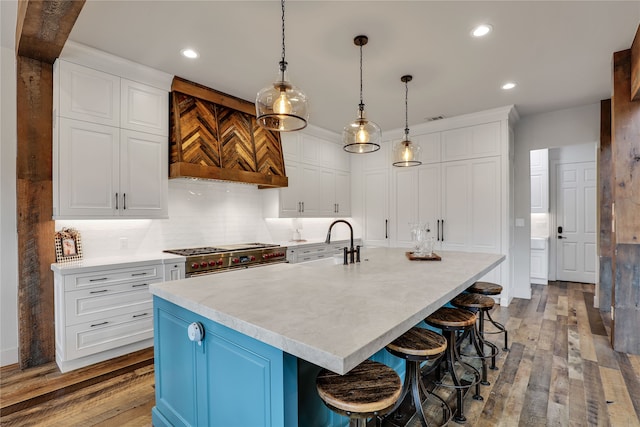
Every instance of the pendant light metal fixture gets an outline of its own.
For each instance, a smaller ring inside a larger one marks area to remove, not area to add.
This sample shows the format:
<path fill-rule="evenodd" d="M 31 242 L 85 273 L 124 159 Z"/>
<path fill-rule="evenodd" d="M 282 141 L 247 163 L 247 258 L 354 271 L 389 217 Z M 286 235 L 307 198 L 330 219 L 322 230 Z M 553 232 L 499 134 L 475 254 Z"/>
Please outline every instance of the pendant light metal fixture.
<path fill-rule="evenodd" d="M 405 84 L 405 121 L 404 138 L 401 142 L 396 143 L 394 147 L 393 166 L 400 167 L 404 167 L 417 166 L 421 164 L 420 157 L 420 146 L 412 142 L 409 138 L 408 115 L 408 84 L 412 79 L 412 75 L 405 75 L 401 77 L 401 81 Z"/>
<path fill-rule="evenodd" d="M 305 94 L 299 89 L 291 84 L 288 80 L 286 72 L 287 68 L 287 63 L 285 59 L 285 11 L 284 0 L 281 0 L 282 18 L 282 51 L 281 60 L 279 63 L 279 74 L 278 79 L 271 85 L 264 88 L 258 92 L 255 103 L 257 120 L 258 124 L 262 127 L 271 130 L 284 132 L 300 130 L 306 127 L 309 116 L 307 99 Z"/>
<path fill-rule="evenodd" d="M 368 43 L 368 37 L 364 35 L 360 35 L 354 38 L 354 44 L 360 48 L 360 100 L 357 118 L 343 129 L 343 136 L 344 150 L 351 153 L 367 153 L 376 151 L 380 149 L 381 133 L 380 127 L 375 123 L 367 119 L 364 111 L 362 75 L 362 47 Z"/>

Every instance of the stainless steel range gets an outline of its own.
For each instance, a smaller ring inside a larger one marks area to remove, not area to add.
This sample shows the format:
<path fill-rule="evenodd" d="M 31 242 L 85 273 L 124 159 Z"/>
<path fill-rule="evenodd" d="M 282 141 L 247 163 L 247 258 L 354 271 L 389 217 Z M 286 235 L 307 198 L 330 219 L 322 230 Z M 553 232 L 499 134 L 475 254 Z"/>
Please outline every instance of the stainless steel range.
<path fill-rule="evenodd" d="M 231 269 L 246 268 L 265 264 L 286 262 L 286 254 L 287 248 L 282 246 L 273 244 L 251 243 L 244 244 L 222 245 L 214 247 L 208 247 L 177 249 L 165 250 L 164 252 L 180 255 L 186 257 L 185 276 L 188 277 L 225 271 Z"/>

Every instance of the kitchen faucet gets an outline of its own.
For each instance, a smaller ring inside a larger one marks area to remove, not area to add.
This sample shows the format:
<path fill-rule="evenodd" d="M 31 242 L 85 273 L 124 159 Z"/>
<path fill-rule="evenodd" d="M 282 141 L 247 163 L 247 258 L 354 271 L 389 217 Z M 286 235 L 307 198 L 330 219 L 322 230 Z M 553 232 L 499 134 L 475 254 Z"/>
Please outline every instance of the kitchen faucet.
<path fill-rule="evenodd" d="M 331 237 L 331 232 L 334 225 L 341 222 L 346 224 L 350 230 L 350 248 L 345 247 L 343 248 L 344 254 L 344 265 L 349 265 L 348 256 L 349 253 L 350 257 L 350 263 L 360 262 L 360 248 L 359 244 L 354 250 L 353 229 L 350 223 L 345 220 L 340 219 L 333 221 L 329 227 L 325 243 L 329 245 Z M 355 256 L 355 262 L 354 259 L 354 254 Z"/>

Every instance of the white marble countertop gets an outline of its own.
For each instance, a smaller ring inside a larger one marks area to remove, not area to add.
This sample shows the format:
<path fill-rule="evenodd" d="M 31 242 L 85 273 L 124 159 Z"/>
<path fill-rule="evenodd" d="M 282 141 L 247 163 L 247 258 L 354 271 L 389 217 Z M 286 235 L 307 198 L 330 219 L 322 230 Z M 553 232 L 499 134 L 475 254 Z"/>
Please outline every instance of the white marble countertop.
<path fill-rule="evenodd" d="M 292 241 L 294 240 L 276 242 L 276 244 L 290 248 L 305 247 L 303 246 L 310 245 L 325 244 L 325 239 L 306 239 L 301 241 Z M 332 239 L 330 244 L 338 244 L 338 243 L 342 244 L 349 241 L 349 239 L 338 239 L 334 240 Z M 358 241 L 360 244 L 362 241 L 362 239 L 358 237 L 359 238 L 354 238 L 354 242 Z"/>
<path fill-rule="evenodd" d="M 161 252 L 156 253 L 131 255 L 123 256 L 98 257 L 82 259 L 77 261 L 51 264 L 51 269 L 55 272 L 66 274 L 73 274 L 79 272 L 87 271 L 90 269 L 113 268 L 122 268 L 142 266 L 151 263 L 160 263 L 164 264 L 176 262 L 185 262 L 186 258 L 183 256 Z"/>
<path fill-rule="evenodd" d="M 504 260 L 504 255 L 440 251 L 442 261 L 409 261 L 405 255 L 406 249 L 378 248 L 363 248 L 361 256 L 362 262 L 346 266 L 336 263 L 332 258 L 297 264 L 277 264 L 150 285 L 150 290 L 153 294 L 230 328 L 336 373 L 344 374 L 379 350 L 447 302 Z"/>

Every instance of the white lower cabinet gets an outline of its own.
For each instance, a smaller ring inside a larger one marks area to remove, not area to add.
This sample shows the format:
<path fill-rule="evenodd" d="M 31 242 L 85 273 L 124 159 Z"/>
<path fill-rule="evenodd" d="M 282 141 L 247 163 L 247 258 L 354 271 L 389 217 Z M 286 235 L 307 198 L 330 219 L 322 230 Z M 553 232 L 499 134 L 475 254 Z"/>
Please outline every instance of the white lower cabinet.
<path fill-rule="evenodd" d="M 153 303 L 149 285 L 167 280 L 184 278 L 184 262 L 165 262 L 157 260 L 105 265 L 76 266 L 53 263 L 54 284 L 56 361 L 61 371 L 65 372 L 145 348 L 153 346 Z"/>
<path fill-rule="evenodd" d="M 349 247 L 351 241 L 347 240 L 339 240 L 337 241 L 333 241 L 329 244 L 323 243 L 315 243 L 301 244 L 288 247 L 287 252 L 287 261 L 290 263 L 299 263 L 327 258 L 342 254 L 344 247 Z M 357 245 L 363 246 L 361 239 L 354 239 L 354 247 Z"/>

